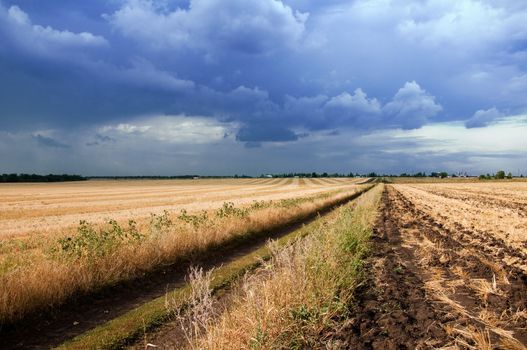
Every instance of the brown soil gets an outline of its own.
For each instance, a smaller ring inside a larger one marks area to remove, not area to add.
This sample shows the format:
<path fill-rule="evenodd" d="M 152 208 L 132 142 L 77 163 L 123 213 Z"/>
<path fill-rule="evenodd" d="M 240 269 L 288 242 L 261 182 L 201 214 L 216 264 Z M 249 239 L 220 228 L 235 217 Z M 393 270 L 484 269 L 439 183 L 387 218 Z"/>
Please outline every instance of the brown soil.
<path fill-rule="evenodd" d="M 394 209 L 386 191 L 382 194 L 381 213 L 374 228 L 373 241 L 373 253 L 369 260 L 367 268 L 370 272 L 365 282 L 357 291 L 358 300 L 351 311 L 352 317 L 344 327 L 335 334 L 344 348 L 363 349 L 411 349 L 437 347 L 444 345 L 448 342 L 448 336 L 439 323 L 448 321 L 436 312 L 431 302 L 427 299 L 423 281 L 415 262 L 415 257 L 412 250 L 404 247 L 399 229 L 399 223 L 394 215 Z"/>
<path fill-rule="evenodd" d="M 373 252 L 367 267 L 370 272 L 364 283 L 357 291 L 357 302 L 350 311 L 353 316 L 342 328 L 329 335 L 345 348 L 362 349 L 423 349 L 447 347 L 454 349 L 478 349 L 488 344 L 521 350 L 527 341 L 527 278 L 523 271 L 512 264 L 507 264 L 508 256 L 522 254 L 507 246 L 501 241 L 481 232 L 472 232 L 465 229 L 450 232 L 439 220 L 426 214 L 390 185 L 382 197 L 381 213 L 374 229 Z"/>

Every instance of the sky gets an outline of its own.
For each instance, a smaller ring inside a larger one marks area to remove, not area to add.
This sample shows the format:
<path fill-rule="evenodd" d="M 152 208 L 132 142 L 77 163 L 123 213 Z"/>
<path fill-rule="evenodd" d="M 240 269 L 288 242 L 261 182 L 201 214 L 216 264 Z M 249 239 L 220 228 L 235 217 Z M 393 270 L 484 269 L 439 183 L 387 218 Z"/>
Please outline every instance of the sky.
<path fill-rule="evenodd" d="M 88 175 L 220 175 L 315 171 L 320 172 L 367 172 L 392 173 L 430 171 L 466 172 L 473 175 L 501 170 L 527 174 L 527 2 L 514 0 L 324 0 L 100 0 L 82 1 L 0 0 L 0 172 L 73 173 Z"/>

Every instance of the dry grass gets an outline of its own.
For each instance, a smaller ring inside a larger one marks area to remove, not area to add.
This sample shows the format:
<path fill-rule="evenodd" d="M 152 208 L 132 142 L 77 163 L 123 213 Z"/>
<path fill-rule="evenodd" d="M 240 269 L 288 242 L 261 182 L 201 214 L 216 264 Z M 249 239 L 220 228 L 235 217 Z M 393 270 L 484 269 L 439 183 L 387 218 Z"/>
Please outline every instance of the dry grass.
<path fill-rule="evenodd" d="M 71 236 L 69 241 L 49 241 L 44 245 L 32 249 L 28 255 L 25 251 L 11 251 L 3 261 L 4 269 L 0 263 L 0 323 L 19 319 L 28 313 L 42 308 L 55 306 L 62 303 L 74 294 L 91 292 L 103 286 L 131 278 L 163 264 L 173 263 L 192 254 L 204 254 L 209 250 L 231 240 L 245 237 L 248 233 L 266 231 L 305 217 L 321 208 L 331 205 L 359 190 L 360 186 L 354 186 L 351 191 L 335 192 L 310 197 L 270 202 L 257 202 L 250 210 L 244 211 L 236 208 L 220 217 L 204 213 L 199 215 L 183 214 L 176 217 L 167 213 L 163 216 L 153 216 L 147 229 L 132 225 L 128 228 L 117 225 L 117 229 L 113 226 L 84 228 L 85 236 L 79 235 Z"/>
<path fill-rule="evenodd" d="M 214 301 L 212 293 L 212 274 L 213 270 L 205 271 L 201 268 L 192 267 L 188 277 L 188 281 L 191 289 L 190 296 L 188 300 L 188 308 L 181 308 L 179 303 L 175 302 L 173 304 L 169 298 L 166 306 L 170 313 L 175 313 L 178 322 L 185 338 L 189 343 L 197 339 L 207 328 L 211 327 L 212 323 L 217 312 L 214 306 Z"/>
<path fill-rule="evenodd" d="M 455 339 L 456 349 L 485 350 L 493 350 L 497 349 L 506 350 L 526 350 L 527 348 L 517 340 L 511 337 L 507 334 L 496 344 L 492 341 L 491 332 L 487 329 L 481 329 L 473 326 L 465 327 L 456 326 L 447 327 L 448 333 Z"/>
<path fill-rule="evenodd" d="M 453 328 L 451 331 L 451 335 L 456 337 L 456 343 L 468 349 L 475 350 L 493 350 L 494 348 L 490 338 L 490 334 L 488 330 L 483 330 L 473 327 L 468 327 L 466 328 Z"/>
<path fill-rule="evenodd" d="M 353 297 L 353 291 L 360 279 L 362 260 L 368 248 L 368 241 L 375 216 L 375 210 L 382 190 L 379 186 L 359 199 L 355 207 L 341 208 L 333 220 L 317 228 L 306 238 L 282 249 L 272 249 L 273 256 L 270 262 L 257 273 L 246 277 L 227 310 L 217 320 L 204 322 L 206 327 L 192 338 L 187 347 L 195 349 L 278 349 L 331 347 L 330 333 L 338 331 L 339 321 L 348 316 L 348 306 Z"/>
<path fill-rule="evenodd" d="M 454 300 L 452 297 L 455 293 L 456 288 L 466 286 L 475 290 L 482 300 L 485 302 L 490 294 L 502 294 L 498 288 L 495 279 L 491 282 L 481 279 L 455 280 L 447 280 L 436 274 L 430 274 L 430 279 L 425 282 L 425 287 L 430 298 L 443 304 L 448 306 L 454 314 L 463 318 L 471 320 L 473 324 L 479 325 L 477 327 L 470 325 L 467 327 L 452 327 L 448 325 L 446 327 L 447 332 L 455 339 L 456 344 L 466 349 L 495 349 L 494 343 L 491 339 L 490 334 L 494 334 L 498 337 L 501 344 L 508 344 L 512 346 L 515 344 L 521 344 L 514 336 L 514 332 L 505 329 L 513 319 L 513 317 L 521 317 L 522 313 L 518 310 L 515 315 L 510 315 L 505 312 L 499 315 L 483 307 L 479 309 L 479 313 L 475 315 L 474 311 L 469 310 L 459 302 Z M 521 349 L 512 347 L 501 347 L 508 349 Z"/>

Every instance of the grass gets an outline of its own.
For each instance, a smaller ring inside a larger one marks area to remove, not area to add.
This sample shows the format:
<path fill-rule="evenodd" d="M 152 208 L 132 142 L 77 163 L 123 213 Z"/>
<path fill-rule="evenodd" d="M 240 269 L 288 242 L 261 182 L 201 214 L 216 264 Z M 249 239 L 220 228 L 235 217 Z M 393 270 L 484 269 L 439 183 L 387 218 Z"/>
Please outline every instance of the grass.
<path fill-rule="evenodd" d="M 145 331 L 156 327 L 172 319 L 173 315 L 188 306 L 188 302 L 192 297 L 192 286 L 187 284 L 182 287 L 168 292 L 163 296 L 153 300 L 81 335 L 61 345 L 58 349 L 115 349 L 120 348 L 134 340 L 141 338 Z M 272 251 L 268 246 L 264 246 L 231 262 L 213 270 L 209 277 L 210 284 L 208 286 L 212 292 L 219 291 L 230 285 L 246 273 L 253 270 L 271 257 Z M 309 224 L 275 241 L 275 247 L 286 246 L 290 243 L 304 237 L 323 224 L 325 218 L 321 217 Z"/>
<path fill-rule="evenodd" d="M 349 197 L 353 192 L 335 191 L 310 197 L 264 204 L 259 203 L 253 208 L 246 209 L 236 208 L 229 203 L 212 213 L 190 214 L 183 211 L 177 216 L 167 212 L 162 215 L 152 216 L 148 230 L 140 231 L 133 221 L 123 227 L 113 220 L 103 227 L 96 227 L 86 223 L 82 223 L 77 234 L 63 237 L 33 258 L 19 254 L 26 262 L 12 266 L 0 265 L 3 271 L 0 277 L 0 323 L 14 322 L 37 310 L 50 309 L 63 303 L 73 296 L 91 293 L 105 286 L 115 284 L 153 270 L 158 266 L 165 264 L 173 264 L 198 255 L 204 256 L 211 249 L 216 249 L 230 241 L 247 238 L 253 235 L 280 227 L 302 219 Z M 362 187 L 356 186 L 355 192 Z"/>
<path fill-rule="evenodd" d="M 218 319 L 212 315 L 209 321 L 203 321 L 203 314 L 199 323 L 203 331 L 191 338 L 188 347 L 195 349 L 281 349 L 332 348 L 331 335 L 351 315 L 355 289 L 362 280 L 363 262 L 369 249 L 369 240 L 383 186 L 378 186 L 373 190 L 362 196 L 353 204 L 339 209 L 334 220 L 314 228 L 310 235 L 303 239 L 285 247 L 271 244 L 272 259 L 255 274 L 246 277 L 230 306 Z"/>

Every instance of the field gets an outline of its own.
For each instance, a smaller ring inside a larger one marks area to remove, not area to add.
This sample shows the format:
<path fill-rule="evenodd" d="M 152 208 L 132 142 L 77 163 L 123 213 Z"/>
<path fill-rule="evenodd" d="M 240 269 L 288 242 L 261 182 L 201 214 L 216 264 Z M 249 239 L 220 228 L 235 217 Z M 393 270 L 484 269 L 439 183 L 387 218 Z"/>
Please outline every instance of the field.
<path fill-rule="evenodd" d="M 66 232 L 83 220 L 94 222 L 101 222 L 109 218 L 117 220 L 127 220 L 131 218 L 138 221 L 149 217 L 151 213 L 161 213 L 165 210 L 178 211 L 185 209 L 190 212 L 217 208 L 224 202 L 229 201 L 238 205 L 249 204 L 257 200 L 268 200 L 300 197 L 340 188 L 357 180 L 351 179 L 246 179 L 236 180 L 232 179 L 210 180 L 206 179 L 188 180 L 146 180 L 140 181 L 128 180 L 114 181 L 96 180 L 85 182 L 38 184 L 0 184 L 0 238 L 7 238 L 59 233 Z"/>
<path fill-rule="evenodd" d="M 385 184 L 363 179 L 292 179 L 181 180 L 159 181 L 92 181 L 81 183 L 7 185 L 1 188 L 0 235 L 0 315 L 5 328 L 0 329 L 0 340 L 14 348 L 39 348 L 61 345 L 65 349 L 106 348 L 172 348 L 217 349 L 245 348 L 258 349 L 291 348 L 373 349 L 526 349 L 527 340 L 527 182 L 461 180 L 430 181 L 414 180 Z"/>
<path fill-rule="evenodd" d="M 388 186 L 382 200 L 380 217 L 375 230 L 375 239 L 379 244 L 372 263 L 373 276 L 369 284 L 374 291 L 372 295 L 362 295 L 359 320 L 361 331 L 355 333 L 356 341 L 366 341 L 388 347 L 392 346 L 413 348 L 524 349 L 527 342 L 527 218 L 525 214 L 525 202 L 527 194 L 527 183 L 515 182 L 470 183 L 401 184 Z M 370 311 L 388 304 L 391 311 Z"/>
<path fill-rule="evenodd" d="M 38 312 L 56 309 L 73 298 L 96 293 L 103 288 L 134 279 L 168 264 L 178 266 L 227 245 L 294 223 L 345 199 L 360 189 L 357 179 L 293 179 L 189 180 L 152 181 L 96 181 L 49 184 L 6 184 L 1 186 L 0 249 L 0 323 L 10 324 Z"/>

